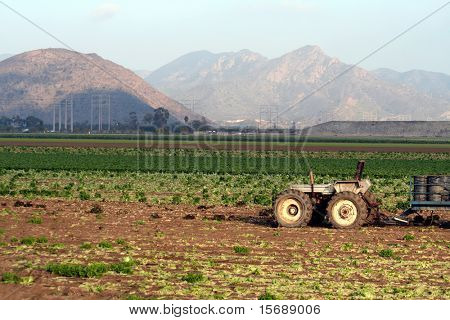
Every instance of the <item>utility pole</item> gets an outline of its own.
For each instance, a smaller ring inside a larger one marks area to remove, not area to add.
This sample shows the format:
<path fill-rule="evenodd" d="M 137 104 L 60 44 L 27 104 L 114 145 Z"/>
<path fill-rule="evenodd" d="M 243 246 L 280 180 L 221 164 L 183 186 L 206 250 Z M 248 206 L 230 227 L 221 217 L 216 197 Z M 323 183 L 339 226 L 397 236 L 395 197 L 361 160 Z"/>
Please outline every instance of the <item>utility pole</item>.
<path fill-rule="evenodd" d="M 93 115 L 94 101 L 94 97 L 95 96 L 91 95 L 91 114 L 90 129 L 91 134 L 93 130 Z"/>
<path fill-rule="evenodd" d="M 73 109 L 74 101 L 73 103 L 73 98 L 71 95 L 70 99 L 70 103 L 71 117 L 70 115 L 71 123 L 71 133 L 73 133 Z"/>
<path fill-rule="evenodd" d="M 192 97 L 192 98 L 180 100 L 178 101 L 182 104 L 187 108 L 191 110 L 193 112 L 195 112 L 196 106 L 198 105 L 199 101 L 198 99 L 195 99 L 195 97 Z"/>
<path fill-rule="evenodd" d="M 53 132 L 57 131 L 56 130 L 56 103 L 53 103 Z"/>
<path fill-rule="evenodd" d="M 110 132 L 111 128 L 111 97 L 109 93 L 108 95 L 108 132 Z"/>
<path fill-rule="evenodd" d="M 58 131 L 61 132 L 61 101 L 58 105 L 58 112 L 59 110 L 58 117 Z"/>
<path fill-rule="evenodd" d="M 65 117 L 64 126 L 64 130 L 67 131 L 67 127 L 68 115 L 68 101 L 66 97 L 65 102 Z"/>
<path fill-rule="evenodd" d="M 268 120 L 270 129 L 277 129 L 278 127 L 279 115 L 279 106 L 277 105 L 259 105 L 259 123 L 258 127 L 259 129 L 263 119 L 263 115 L 265 115 Z"/>

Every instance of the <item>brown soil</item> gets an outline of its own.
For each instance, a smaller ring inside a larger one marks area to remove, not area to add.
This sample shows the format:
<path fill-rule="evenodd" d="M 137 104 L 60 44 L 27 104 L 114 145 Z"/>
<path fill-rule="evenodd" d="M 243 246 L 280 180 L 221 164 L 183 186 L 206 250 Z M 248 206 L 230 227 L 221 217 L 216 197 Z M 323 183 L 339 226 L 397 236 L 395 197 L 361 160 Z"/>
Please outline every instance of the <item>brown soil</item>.
<path fill-rule="evenodd" d="M 0 275 L 10 271 L 22 277 L 32 276 L 34 280 L 30 285 L 0 283 L 0 299 L 121 299 L 133 294 L 143 298 L 186 299 L 208 298 L 253 299 L 268 290 L 285 299 L 314 298 L 320 299 L 341 298 L 358 298 L 366 284 L 372 286 L 376 298 L 397 298 L 389 291 L 391 287 L 416 293 L 408 298 L 449 298 L 450 292 L 448 277 L 450 230 L 434 227 L 367 227 L 357 230 L 336 230 L 325 227 L 308 227 L 300 229 L 276 228 L 267 210 L 259 208 L 161 206 L 150 206 L 146 204 L 79 201 L 39 200 L 17 202 L 17 199 L 0 198 Z M 109 273 L 97 278 L 72 278 L 53 275 L 43 268 L 50 262 L 80 263 L 99 262 L 119 262 L 126 256 L 139 262 L 132 276 Z M 21 245 L 19 240 L 28 236 L 46 236 L 48 243 L 29 246 Z M 207 279 L 193 285 L 182 279 L 188 272 L 201 272 Z M 396 258 L 379 257 L 378 251 L 391 247 Z M 110 241 L 114 246 L 109 251 L 96 246 L 100 241 Z M 234 246 L 246 246 L 250 253 L 242 255 L 234 251 Z M 87 241 L 93 244 L 93 250 L 83 250 L 79 246 Z M 42 224 L 29 223 L 32 216 L 41 216 Z M 415 239 L 408 241 L 403 239 L 405 234 L 412 234 Z M 413 291 L 424 286 L 429 291 Z M 55 248 L 54 244 L 63 244 L 65 247 Z M 128 244 L 116 243 L 119 238 Z"/>
<path fill-rule="evenodd" d="M 411 146 L 405 145 L 400 147 L 396 146 L 377 146 L 373 145 L 361 146 L 342 145 L 330 146 L 310 146 L 292 145 L 288 146 L 264 144 L 244 144 L 233 143 L 235 144 L 195 143 L 160 142 L 153 144 L 147 144 L 141 143 L 138 147 L 136 143 L 84 142 L 50 141 L 52 142 L 40 141 L 0 141 L 0 146 L 21 146 L 44 147 L 63 147 L 86 148 L 147 148 L 152 149 L 156 148 L 163 149 L 171 148 L 184 149 L 226 150 L 259 151 L 290 151 L 297 152 L 301 151 L 310 152 L 392 152 L 419 153 L 444 153 L 449 152 L 449 148 L 443 147 L 426 147 L 422 148 L 415 146 Z"/>

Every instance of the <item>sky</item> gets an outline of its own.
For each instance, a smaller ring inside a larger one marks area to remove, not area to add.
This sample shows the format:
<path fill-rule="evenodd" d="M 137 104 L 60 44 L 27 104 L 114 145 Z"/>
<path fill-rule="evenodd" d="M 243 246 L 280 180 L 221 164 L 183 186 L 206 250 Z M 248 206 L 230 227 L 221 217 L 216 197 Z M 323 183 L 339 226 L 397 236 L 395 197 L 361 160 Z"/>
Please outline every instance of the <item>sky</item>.
<path fill-rule="evenodd" d="M 446 0 L 379 0 L 375 1 L 361 0 L 135 0 L 114 0 L 108 1 L 86 0 L 0 0 L 0 54 L 5 53 L 15 54 L 36 49 L 62 47 L 60 43 L 2 5 L 7 4 L 77 51 L 96 54 L 134 70 L 154 70 L 186 53 L 199 50 L 208 50 L 215 53 L 250 49 L 271 59 L 306 45 L 318 45 L 329 55 L 338 58 L 346 63 L 353 64 L 448 1 Z M 435 15 L 360 65 L 369 70 L 384 67 L 400 71 L 420 69 L 450 74 L 450 4 Z"/>

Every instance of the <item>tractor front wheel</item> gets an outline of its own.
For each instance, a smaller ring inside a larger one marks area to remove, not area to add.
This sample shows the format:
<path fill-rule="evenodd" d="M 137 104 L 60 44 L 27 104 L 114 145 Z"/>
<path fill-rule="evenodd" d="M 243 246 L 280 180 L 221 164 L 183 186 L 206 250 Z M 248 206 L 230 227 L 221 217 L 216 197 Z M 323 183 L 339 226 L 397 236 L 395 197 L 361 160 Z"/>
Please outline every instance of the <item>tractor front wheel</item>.
<path fill-rule="evenodd" d="M 280 225 L 284 227 L 299 227 L 306 226 L 311 220 L 313 209 L 312 203 L 309 197 L 304 193 L 300 191 L 294 190 L 287 190 L 279 194 L 274 203 L 274 213 L 277 220 Z"/>
<path fill-rule="evenodd" d="M 357 194 L 350 192 L 342 192 L 334 195 L 329 202 L 327 209 L 327 215 L 329 220 L 333 227 L 341 229 L 359 228 L 365 223 L 368 215 L 368 209 L 366 204 L 362 198 Z"/>

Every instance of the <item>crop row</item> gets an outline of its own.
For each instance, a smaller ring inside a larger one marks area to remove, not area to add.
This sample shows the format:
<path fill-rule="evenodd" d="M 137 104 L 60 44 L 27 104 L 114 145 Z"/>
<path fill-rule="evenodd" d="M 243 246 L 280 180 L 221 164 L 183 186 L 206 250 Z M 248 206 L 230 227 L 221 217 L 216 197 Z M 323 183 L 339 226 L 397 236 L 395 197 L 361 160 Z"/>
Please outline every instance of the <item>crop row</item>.
<path fill-rule="evenodd" d="M 330 175 L 340 178 L 350 177 L 354 171 L 356 163 L 355 159 L 314 158 L 286 156 L 267 156 L 263 154 L 259 157 L 218 154 L 213 153 L 209 156 L 182 155 L 117 155 L 113 156 L 98 154 L 69 154 L 65 152 L 45 153 L 25 153 L 4 152 L 0 154 L 0 169 L 27 169 L 50 170 L 96 170 L 189 173 L 190 172 L 206 173 L 253 174 L 290 174 L 294 173 L 307 175 L 310 169 L 319 175 Z M 428 174 L 445 174 L 450 172 L 450 162 L 445 160 L 426 160 L 368 159 L 366 166 L 366 175 L 374 177 L 393 177 Z"/>
<path fill-rule="evenodd" d="M 0 153 L 53 153 L 79 154 L 90 155 L 97 155 L 120 156 L 124 155 L 145 157 L 152 156 L 170 156 L 191 157 L 208 156 L 223 157 L 227 156 L 248 157 L 302 157 L 310 159 L 328 158 L 337 159 L 382 159 L 405 160 L 445 160 L 450 161 L 450 152 L 432 153 L 383 152 L 327 152 L 323 151 L 319 152 L 291 151 L 292 150 L 278 151 L 261 151 L 217 150 L 199 149 L 167 148 L 102 148 L 98 147 L 92 148 L 84 147 L 80 148 L 60 147 L 36 147 L 14 146 L 4 146 L 0 148 Z"/>
<path fill-rule="evenodd" d="M 143 141 L 147 140 L 160 141 L 168 141 L 205 142 L 257 142 L 270 143 L 274 142 L 289 143 L 316 142 L 347 143 L 391 143 L 414 144 L 429 144 L 430 142 L 434 144 L 449 144 L 449 139 L 444 137 L 439 139 L 421 138 L 383 137 L 319 137 L 303 135 L 279 134 L 245 134 L 223 135 L 192 135 L 172 134 L 170 135 L 160 134 L 99 134 L 19 134 L 2 133 L 0 138 L 9 139 L 40 139 L 44 140 L 48 139 L 93 140 L 102 140 Z"/>

